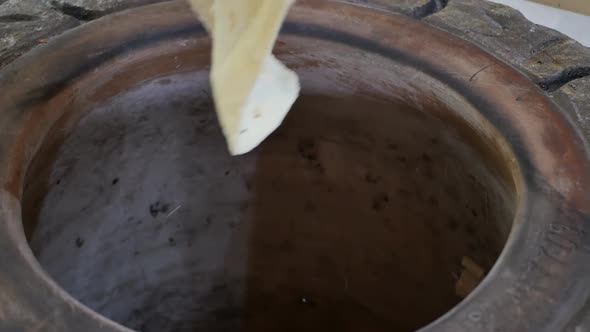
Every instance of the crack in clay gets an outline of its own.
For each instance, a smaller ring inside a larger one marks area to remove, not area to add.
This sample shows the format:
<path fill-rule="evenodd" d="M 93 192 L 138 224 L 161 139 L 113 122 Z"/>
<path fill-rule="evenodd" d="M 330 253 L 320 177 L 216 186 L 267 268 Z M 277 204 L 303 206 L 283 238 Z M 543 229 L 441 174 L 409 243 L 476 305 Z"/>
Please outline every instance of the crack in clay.
<path fill-rule="evenodd" d="M 537 82 L 537 85 L 543 90 L 547 92 L 554 92 L 558 90 L 565 85 L 573 81 L 590 75 L 590 67 L 575 67 L 571 68 L 568 68 L 556 75 L 545 78 Z"/>
<path fill-rule="evenodd" d="M 39 17 L 31 15 L 23 14 L 12 14 L 8 15 L 0 16 L 0 22 L 3 23 L 11 23 L 27 21 L 34 21 L 39 19 Z"/>
<path fill-rule="evenodd" d="M 434 14 L 444 9 L 448 5 L 449 0 L 431 0 L 424 5 L 414 8 L 412 11 L 412 16 L 417 19 L 422 19 L 426 17 Z"/>
<path fill-rule="evenodd" d="M 77 19 L 81 21 L 91 21 L 106 15 L 108 12 L 106 11 L 89 9 L 64 2 L 60 3 L 55 0 L 51 2 L 52 7 L 63 14 Z"/>

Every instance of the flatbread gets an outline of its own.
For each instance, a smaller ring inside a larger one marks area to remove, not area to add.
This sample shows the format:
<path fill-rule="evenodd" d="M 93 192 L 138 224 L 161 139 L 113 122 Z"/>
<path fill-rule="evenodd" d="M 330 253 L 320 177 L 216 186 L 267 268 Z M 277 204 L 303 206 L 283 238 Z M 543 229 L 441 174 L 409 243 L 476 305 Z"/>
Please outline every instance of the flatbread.
<path fill-rule="evenodd" d="M 231 154 L 236 155 L 248 152 L 258 145 L 279 126 L 299 94 L 300 88 L 298 76 L 273 56 L 271 52 L 283 21 L 293 0 L 189 0 L 191 6 L 205 26 L 213 40 L 212 64 L 210 77 L 217 114 Z"/>

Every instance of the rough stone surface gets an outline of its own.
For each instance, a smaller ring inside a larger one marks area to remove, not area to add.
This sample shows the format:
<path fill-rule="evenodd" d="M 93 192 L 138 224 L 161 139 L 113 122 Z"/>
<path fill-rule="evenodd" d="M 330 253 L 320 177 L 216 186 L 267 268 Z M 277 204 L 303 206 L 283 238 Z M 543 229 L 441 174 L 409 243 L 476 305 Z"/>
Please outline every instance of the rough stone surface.
<path fill-rule="evenodd" d="M 427 16 L 434 12 L 435 12 L 444 8 L 444 0 L 370 0 L 344 0 L 341 2 L 346 2 L 368 6 L 384 10 L 396 12 L 410 16 L 419 19 Z"/>
<path fill-rule="evenodd" d="M 387 10 L 390 10 L 411 15 L 417 15 L 428 9 L 435 8 L 442 8 L 444 0 L 369 0 L 344 0 L 344 1 L 376 7 Z M 147 4 L 166 1 L 170 0 L 38 0 L 47 5 L 62 5 L 64 4 L 84 8 L 88 10 L 99 11 L 113 11 L 118 9 L 134 7 Z"/>
<path fill-rule="evenodd" d="M 562 34 L 553 30 L 531 23 L 519 12 L 506 6 L 479 0 L 343 0 L 343 1 L 400 13 L 416 18 L 461 37 L 476 44 L 518 68 L 538 83 L 540 87 L 549 92 L 557 90 L 564 84 L 570 81 L 590 74 L 590 50 Z M 116 11 L 168 0 L 0 0 L 0 41 L 0 66 L 7 63 L 36 44 L 37 40 L 50 37 L 76 25 Z"/>
<path fill-rule="evenodd" d="M 577 42 L 557 31 L 530 22 L 518 11 L 503 5 L 480 0 L 372 0 L 348 0 L 347 2 L 366 5 L 381 9 L 393 11 L 411 16 L 475 44 L 516 68 L 529 77 L 554 100 L 584 135 L 586 142 L 590 142 L 590 50 Z"/>
<path fill-rule="evenodd" d="M 55 35 L 79 25 L 79 21 L 71 17 L 64 15 L 37 1 L 33 0 L 10 0 L 0 4 L 0 67 L 10 62 L 36 45 L 44 43 L 48 39 Z"/>
<path fill-rule="evenodd" d="M 117 11 L 158 2 L 162 2 L 167 0 L 72 0 L 68 1 L 60 0 L 0 0 L 0 68 L 34 47 L 44 43 L 52 37 L 83 23 Z"/>
<path fill-rule="evenodd" d="M 82 11 L 95 12 L 99 14 L 106 14 L 134 7 L 161 2 L 170 1 L 168 0 L 38 0 L 47 5 L 58 8 L 70 8 L 74 13 Z"/>
<path fill-rule="evenodd" d="M 425 22 L 443 29 L 478 45 L 486 50 L 520 69 L 538 83 L 542 88 L 551 92 L 559 88 L 561 83 L 565 79 L 590 73 L 590 50 L 564 35 L 554 30 L 531 23 L 519 12 L 506 6 L 477 0 L 451 0 L 445 8 L 425 18 Z"/>

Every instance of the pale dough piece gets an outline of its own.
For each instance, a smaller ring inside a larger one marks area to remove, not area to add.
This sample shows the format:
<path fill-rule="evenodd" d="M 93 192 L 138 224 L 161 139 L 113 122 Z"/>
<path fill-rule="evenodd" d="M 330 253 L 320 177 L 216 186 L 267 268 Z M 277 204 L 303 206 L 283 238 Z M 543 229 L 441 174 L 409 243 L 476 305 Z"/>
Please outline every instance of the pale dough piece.
<path fill-rule="evenodd" d="M 281 25 L 293 0 L 189 0 L 192 7 L 208 30 L 213 40 L 211 81 L 217 114 L 231 154 L 234 155 L 246 153 L 258 145 L 279 126 L 299 94 L 300 87 L 297 75 L 282 64 L 271 53 Z"/>

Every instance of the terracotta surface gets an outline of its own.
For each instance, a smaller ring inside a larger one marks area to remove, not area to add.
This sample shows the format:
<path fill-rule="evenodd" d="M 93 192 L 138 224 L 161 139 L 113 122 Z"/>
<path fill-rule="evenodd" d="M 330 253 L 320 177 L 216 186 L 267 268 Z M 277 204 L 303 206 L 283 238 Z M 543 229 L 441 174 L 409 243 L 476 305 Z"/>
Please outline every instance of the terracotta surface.
<path fill-rule="evenodd" d="M 468 298 L 424 330 L 445 331 L 557 331 L 564 327 L 586 299 L 586 266 L 576 263 L 586 259 L 589 167 L 583 139 L 553 103 L 530 80 L 492 56 L 448 34 L 403 17 L 352 6 L 300 1 L 284 28 L 276 51 L 280 58 L 300 73 L 306 90 L 283 128 L 254 154 L 235 159 L 227 157 L 211 110 L 206 81 L 208 42 L 183 3 L 164 4 L 106 18 L 65 35 L 7 68 L 0 77 L 2 115 L 0 153 L 4 231 L 0 236 L 0 260 L 11 266 L 0 271 L 10 301 L 10 319 L 0 326 L 30 329 L 45 325 L 65 330 L 103 331 L 123 329 L 74 301 L 39 268 L 27 246 L 18 210 L 24 193 L 23 220 L 35 254 L 47 272 L 64 288 L 94 310 L 129 326 L 146 331 L 204 328 L 208 330 L 323 330 L 340 327 L 352 330 L 411 330 L 430 322 L 458 302 L 453 291 L 462 256 L 468 255 L 489 270 L 509 235 L 504 252 L 483 283 Z M 99 26 L 103 34 L 90 33 Z"/>

